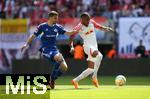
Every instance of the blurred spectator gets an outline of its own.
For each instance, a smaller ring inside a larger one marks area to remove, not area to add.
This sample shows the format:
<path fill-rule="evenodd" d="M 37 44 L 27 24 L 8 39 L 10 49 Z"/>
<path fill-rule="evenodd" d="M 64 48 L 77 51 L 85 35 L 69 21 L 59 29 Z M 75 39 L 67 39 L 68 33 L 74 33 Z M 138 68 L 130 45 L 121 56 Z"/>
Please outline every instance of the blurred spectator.
<path fill-rule="evenodd" d="M 142 15 L 146 17 L 150 16 L 150 4 L 146 4 L 144 8 L 143 14 L 145 15 Z M 150 2 L 149 1 L 149 3 L 150 3 Z"/>
<path fill-rule="evenodd" d="M 107 57 L 111 59 L 116 57 L 117 56 L 117 52 L 114 45 L 113 45 L 111 50 L 108 52 Z"/>
<path fill-rule="evenodd" d="M 55 10 L 59 12 L 60 16 L 60 18 L 77 17 L 79 17 L 82 12 L 85 11 L 89 12 L 93 18 L 93 16 L 103 16 L 109 18 L 111 18 L 115 24 L 114 24 L 116 29 L 118 26 L 118 19 L 121 17 L 146 17 L 150 16 L 150 0 L 0 0 L 0 18 L 26 18 L 30 19 L 30 25 L 37 25 L 40 23 L 39 19 L 43 19 L 43 18 L 47 17 L 47 13 L 52 10 Z M 110 51 L 111 54 L 114 53 L 112 48 L 112 52 Z M 113 57 L 113 55 L 109 55 L 112 57 Z M 33 53 L 34 55 L 34 50 Z"/>
<path fill-rule="evenodd" d="M 37 25 L 38 24 L 37 21 L 41 18 L 45 18 L 48 12 L 52 10 L 55 10 L 59 12 L 61 17 L 61 18 L 68 17 L 79 17 L 80 13 L 84 11 L 90 12 L 91 16 L 99 16 L 103 15 L 110 18 L 112 13 L 114 19 L 117 19 L 119 17 L 124 16 L 130 16 L 134 17 L 145 16 L 150 16 L 150 1 L 148 0 L 0 0 L 0 18 L 9 18 L 30 18 L 33 25 Z M 115 18 L 114 17 L 118 17 L 116 18 Z"/>
<path fill-rule="evenodd" d="M 15 1 L 13 0 L 6 0 L 5 2 L 5 6 L 4 10 L 6 13 L 6 17 L 8 18 L 12 18 L 15 6 Z"/>
<path fill-rule="evenodd" d="M 146 57 L 145 52 L 145 46 L 143 45 L 143 41 L 141 40 L 140 39 L 139 44 L 135 49 L 135 53 L 137 57 Z"/>
<path fill-rule="evenodd" d="M 5 51 L 2 49 L 0 49 L 0 68 L 4 69 L 9 68 L 10 68 L 10 64 L 7 58 Z"/>
<path fill-rule="evenodd" d="M 136 17 L 144 15 L 143 14 L 143 9 L 141 8 L 137 5 L 134 5 L 133 3 L 132 8 L 132 15 Z"/>
<path fill-rule="evenodd" d="M 4 10 L 4 0 L 1 0 L 0 3 L 0 18 L 6 18 L 6 16 Z"/>
<path fill-rule="evenodd" d="M 82 4 L 84 4 L 83 7 L 84 5 L 84 10 L 87 11 L 89 7 L 91 7 L 93 0 L 82 0 Z"/>
<path fill-rule="evenodd" d="M 3 63 L 2 56 L 2 52 L 0 48 L 0 68 L 3 68 Z"/>
<path fill-rule="evenodd" d="M 80 41 L 77 41 L 77 42 L 74 48 L 74 59 L 84 59 L 85 55 L 84 54 L 84 50 Z"/>

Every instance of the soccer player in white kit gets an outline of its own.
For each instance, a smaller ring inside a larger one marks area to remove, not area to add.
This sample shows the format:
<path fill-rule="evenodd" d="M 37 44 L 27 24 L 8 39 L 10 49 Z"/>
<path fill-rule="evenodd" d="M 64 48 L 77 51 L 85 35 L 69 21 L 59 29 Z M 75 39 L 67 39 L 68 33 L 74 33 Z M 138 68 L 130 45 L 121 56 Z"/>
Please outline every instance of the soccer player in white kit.
<path fill-rule="evenodd" d="M 78 76 L 72 80 L 72 83 L 77 90 L 78 87 L 78 82 L 86 77 L 91 74 L 92 74 L 92 78 L 93 84 L 96 86 L 94 87 L 99 87 L 99 84 L 97 78 L 97 73 L 100 66 L 103 55 L 98 51 L 98 47 L 96 37 L 95 31 L 94 29 L 96 28 L 100 30 L 109 32 L 113 32 L 112 28 L 111 28 L 104 26 L 101 25 L 97 23 L 93 20 L 91 19 L 89 14 L 86 12 L 85 12 L 81 14 L 81 22 L 73 29 L 78 31 L 78 33 L 72 34 L 74 35 L 70 36 L 70 40 L 71 50 L 70 52 L 73 52 L 74 51 L 73 44 L 73 38 L 74 38 L 76 34 L 79 34 L 83 40 L 83 45 L 84 51 L 88 56 L 87 60 L 88 64 L 88 68 L 85 70 Z"/>

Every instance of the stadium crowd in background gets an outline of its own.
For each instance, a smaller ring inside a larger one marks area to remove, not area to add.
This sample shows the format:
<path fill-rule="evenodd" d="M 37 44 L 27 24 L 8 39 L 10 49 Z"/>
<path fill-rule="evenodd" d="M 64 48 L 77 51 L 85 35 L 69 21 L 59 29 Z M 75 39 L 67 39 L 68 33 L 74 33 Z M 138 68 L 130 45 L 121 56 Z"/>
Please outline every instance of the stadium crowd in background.
<path fill-rule="evenodd" d="M 102 16 L 107 18 L 113 20 L 114 24 L 113 24 L 116 30 L 118 29 L 118 19 L 121 17 L 146 17 L 150 16 L 150 0 L 0 0 L 0 19 L 21 19 L 25 18 L 30 19 L 30 25 L 32 26 L 36 26 L 41 23 L 39 23 L 39 19 L 46 18 L 48 12 L 53 10 L 57 11 L 60 15 L 60 18 L 70 18 L 79 17 L 82 12 L 87 11 L 92 17 L 95 16 Z M 32 50 L 33 49 L 28 57 L 31 59 L 36 58 L 36 59 L 40 57 L 40 53 L 34 54 L 38 51 L 33 50 L 38 48 L 38 43 L 35 43 L 36 46 L 31 49 Z M 4 57 L 3 58 L 2 60 L 6 60 L 2 62 L 0 60 L 0 64 L 6 64 L 4 65 L 10 64 L 5 55 L 3 49 L 0 49 L 0 58 Z M 115 58 L 117 54 L 118 53 L 109 51 L 110 52 L 109 55 L 110 58 L 114 58 L 115 55 Z M 108 53 L 104 53 L 107 54 L 109 54 Z"/>
<path fill-rule="evenodd" d="M 38 19 L 46 17 L 47 13 L 52 10 L 55 10 L 59 12 L 61 18 L 72 17 L 79 17 L 80 13 L 84 11 L 90 12 L 89 13 L 93 16 L 104 16 L 110 18 L 114 18 L 115 20 L 119 17 L 122 16 L 126 17 L 128 16 L 133 17 L 146 16 L 150 16 L 150 1 L 148 0 L 0 0 L 0 12 L 1 18 L 29 18 L 32 20 L 38 20 Z"/>

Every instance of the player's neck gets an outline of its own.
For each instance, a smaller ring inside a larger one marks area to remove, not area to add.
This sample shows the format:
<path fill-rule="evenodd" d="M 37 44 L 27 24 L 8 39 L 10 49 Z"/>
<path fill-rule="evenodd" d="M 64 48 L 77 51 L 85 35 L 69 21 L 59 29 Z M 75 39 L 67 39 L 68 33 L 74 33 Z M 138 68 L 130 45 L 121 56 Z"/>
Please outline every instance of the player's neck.
<path fill-rule="evenodd" d="M 88 25 L 82 24 L 86 27 L 88 27 Z"/>
<path fill-rule="evenodd" d="M 53 26 L 55 24 L 51 21 L 49 21 L 47 22 L 49 26 Z"/>
<path fill-rule="evenodd" d="M 82 25 L 85 25 L 83 26 L 88 27 L 89 24 L 86 24 L 82 23 Z"/>

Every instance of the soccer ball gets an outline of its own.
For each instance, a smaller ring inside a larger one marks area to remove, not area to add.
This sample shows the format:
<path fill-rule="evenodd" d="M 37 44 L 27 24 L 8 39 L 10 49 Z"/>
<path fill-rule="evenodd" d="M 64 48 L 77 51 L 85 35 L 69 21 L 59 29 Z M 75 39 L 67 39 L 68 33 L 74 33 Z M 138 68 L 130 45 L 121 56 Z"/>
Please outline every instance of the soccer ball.
<path fill-rule="evenodd" d="M 126 78 L 122 75 L 118 75 L 115 79 L 115 83 L 117 86 L 121 86 L 125 85 L 126 81 Z"/>

